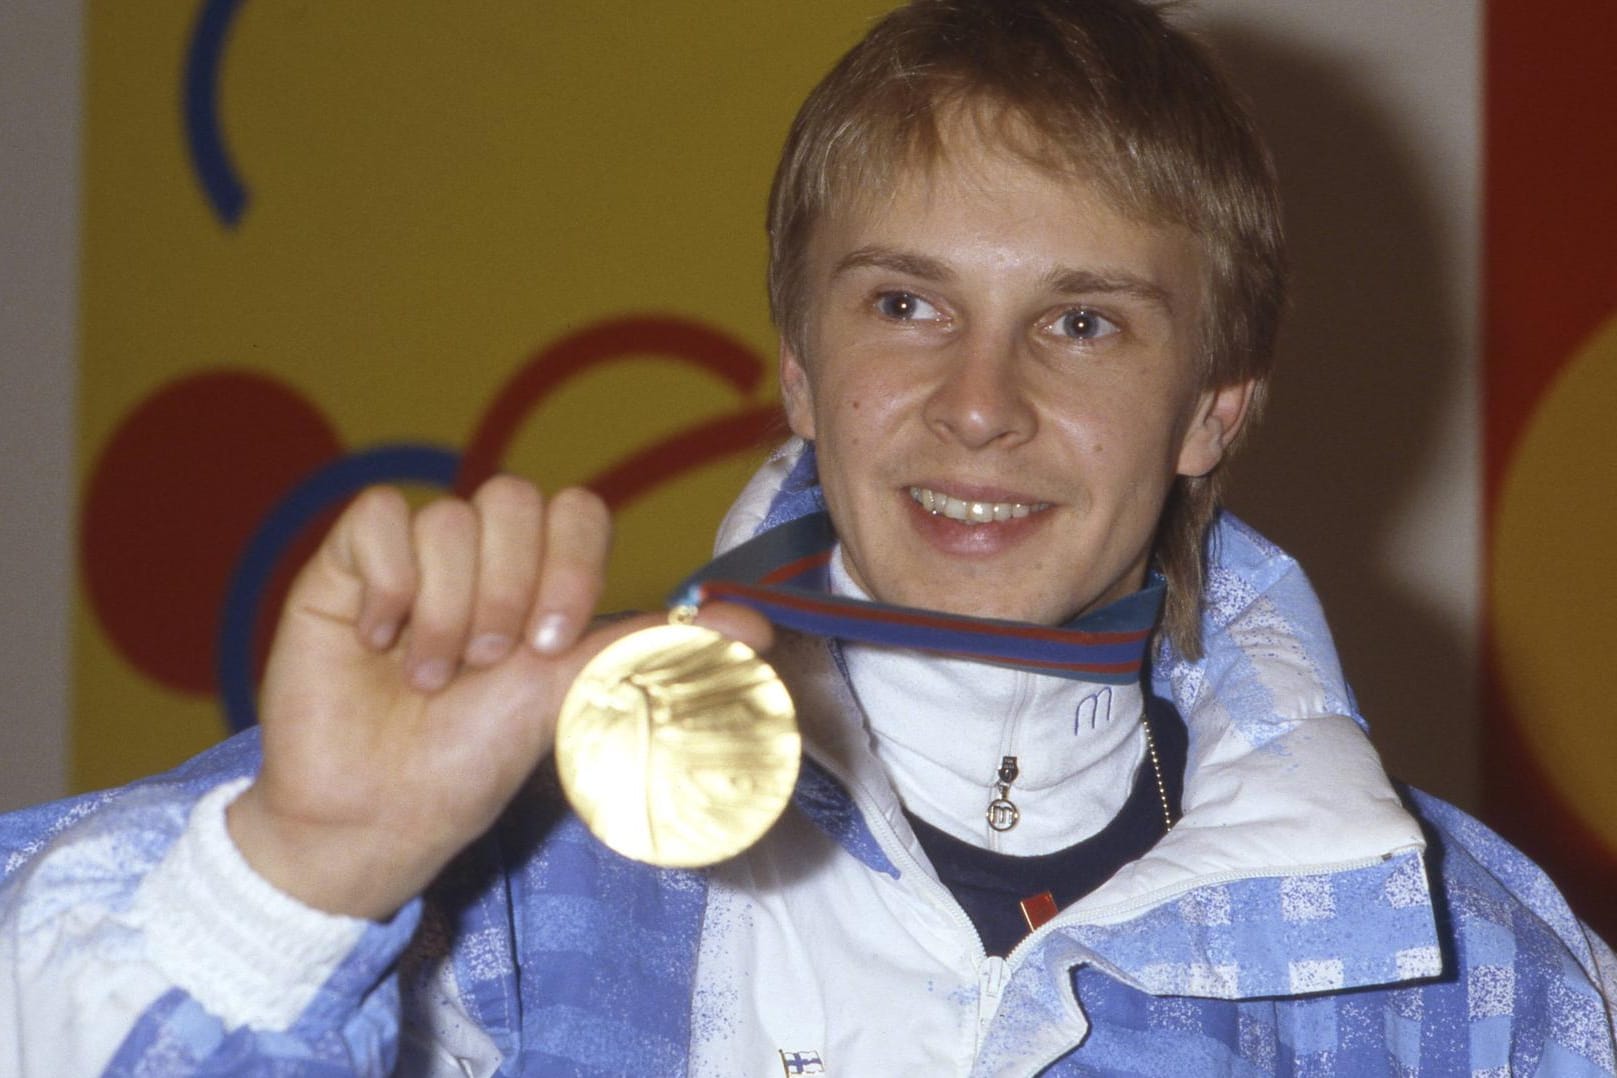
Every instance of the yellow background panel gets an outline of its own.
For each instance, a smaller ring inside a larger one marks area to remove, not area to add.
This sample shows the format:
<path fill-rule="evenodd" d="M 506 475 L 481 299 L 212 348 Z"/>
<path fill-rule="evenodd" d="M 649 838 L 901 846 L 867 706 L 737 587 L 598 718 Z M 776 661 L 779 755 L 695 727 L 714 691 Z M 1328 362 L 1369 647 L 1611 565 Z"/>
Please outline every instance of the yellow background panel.
<path fill-rule="evenodd" d="M 1617 546 L 1617 430 L 1611 419 L 1617 400 L 1617 318 L 1612 319 L 1571 359 L 1537 407 L 1503 482 L 1495 521 L 1492 566 L 1492 622 L 1496 662 L 1512 714 L 1523 717 L 1517 729 L 1563 793 L 1562 803 L 1617 851 L 1617 783 L 1612 782 L 1612 762 L 1617 759 L 1617 726 L 1604 718 L 1610 710 L 1608 684 L 1601 671 L 1609 667 L 1610 642 L 1617 637 L 1617 574 L 1590 570 L 1610 563 Z"/>
<path fill-rule="evenodd" d="M 707 3 L 347 4 L 241 2 L 221 51 L 216 100 L 219 133 L 248 199 L 236 224 L 224 223 L 207 201 L 185 139 L 184 86 L 193 30 L 207 3 L 197 3 L 91 4 L 88 13 L 79 455 L 81 492 L 88 486 L 108 441 L 140 404 L 177 379 L 226 368 L 268 375 L 287 385 L 329 423 L 348 452 L 400 441 L 464 449 L 508 378 L 551 343 L 600 320 L 652 313 L 702 323 L 755 351 L 765 376 L 751 394 L 660 355 L 625 356 L 569 384 L 526 417 L 503 463 L 548 485 L 584 479 L 670 432 L 766 402 L 774 394 L 774 338 L 764 303 L 763 207 L 777 149 L 801 96 L 886 3 L 834 0 L 813 4 Z M 81 587 L 76 630 L 74 786 L 116 784 L 181 759 L 226 733 L 216 701 L 156 685 L 110 641 Z M 757 457 L 710 461 L 624 509 L 608 605 L 648 605 L 706 554 L 713 525 Z"/>

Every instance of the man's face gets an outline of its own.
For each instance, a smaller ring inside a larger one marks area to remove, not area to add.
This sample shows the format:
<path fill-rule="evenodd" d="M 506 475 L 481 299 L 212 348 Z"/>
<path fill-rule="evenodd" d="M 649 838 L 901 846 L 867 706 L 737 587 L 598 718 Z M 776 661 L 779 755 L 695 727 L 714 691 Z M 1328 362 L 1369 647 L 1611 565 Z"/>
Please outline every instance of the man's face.
<path fill-rule="evenodd" d="M 792 429 L 817 444 L 821 481 L 851 575 L 881 601 L 957 613 L 1057 624 L 1141 587 L 1155 530 L 1175 475 L 1210 472 L 1239 425 L 1248 395 L 1245 385 L 1202 391 L 1194 359 L 1204 302 L 1202 255 L 1187 232 L 1126 219 L 1088 182 L 1060 179 L 963 135 L 933 168 L 905 171 L 890 201 L 843 208 L 818 223 L 808 251 L 807 356 L 782 347 L 782 385 Z"/>

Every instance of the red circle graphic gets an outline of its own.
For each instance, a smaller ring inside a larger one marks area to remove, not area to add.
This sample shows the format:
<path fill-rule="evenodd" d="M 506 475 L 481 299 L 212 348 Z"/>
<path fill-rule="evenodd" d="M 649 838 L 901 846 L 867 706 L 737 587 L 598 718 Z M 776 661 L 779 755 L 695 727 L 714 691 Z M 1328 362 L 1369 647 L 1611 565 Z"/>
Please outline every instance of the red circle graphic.
<path fill-rule="evenodd" d="M 128 415 L 104 445 L 88 481 L 82 506 L 80 552 L 87 595 L 106 635 L 127 660 L 155 681 L 182 692 L 205 694 L 214 691 L 217 628 L 231 572 L 245 544 L 280 497 L 294 484 L 341 453 L 339 438 L 324 416 L 293 389 L 271 378 L 239 371 L 215 370 L 166 384 Z"/>

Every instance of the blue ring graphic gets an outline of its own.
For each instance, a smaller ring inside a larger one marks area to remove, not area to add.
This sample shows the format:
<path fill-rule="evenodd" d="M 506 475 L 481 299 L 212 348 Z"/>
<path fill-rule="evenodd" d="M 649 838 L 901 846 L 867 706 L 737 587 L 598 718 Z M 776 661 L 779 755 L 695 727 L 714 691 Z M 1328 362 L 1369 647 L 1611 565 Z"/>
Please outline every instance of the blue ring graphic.
<path fill-rule="evenodd" d="M 275 505 L 248 544 L 233 573 L 222 612 L 216 663 L 217 681 L 226 721 L 232 732 L 244 730 L 256 723 L 256 688 L 253 669 L 253 635 L 256 619 L 271 577 L 282 555 L 303 529 L 321 513 L 370 485 L 385 482 L 422 482 L 447 488 L 453 484 L 460 460 L 459 453 L 430 445 L 380 446 L 349 455 L 319 469 L 300 482 Z"/>
<path fill-rule="evenodd" d="M 231 24 L 243 0 L 207 0 L 197 18 L 188 51 L 184 79 L 184 115 L 187 140 L 193 164 L 208 200 L 223 223 L 231 228 L 238 223 L 246 207 L 248 195 L 231 162 L 219 126 L 218 112 L 219 68 Z"/>

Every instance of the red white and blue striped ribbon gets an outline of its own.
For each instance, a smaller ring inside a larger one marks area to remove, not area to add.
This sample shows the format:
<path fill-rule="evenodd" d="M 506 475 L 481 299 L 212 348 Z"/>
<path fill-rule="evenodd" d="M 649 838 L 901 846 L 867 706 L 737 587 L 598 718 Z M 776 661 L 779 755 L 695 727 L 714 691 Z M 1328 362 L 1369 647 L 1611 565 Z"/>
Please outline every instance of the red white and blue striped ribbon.
<path fill-rule="evenodd" d="M 698 605 L 715 599 L 750 606 L 781 627 L 838 639 L 917 649 L 1081 680 L 1117 684 L 1137 682 L 1163 600 L 1164 584 L 1156 577 L 1143 589 L 1058 627 L 937 612 L 836 596 L 827 592 L 827 567 L 837 539 L 828 515 L 819 511 L 769 529 L 714 560 L 684 582 L 671 598 L 672 605 Z"/>

